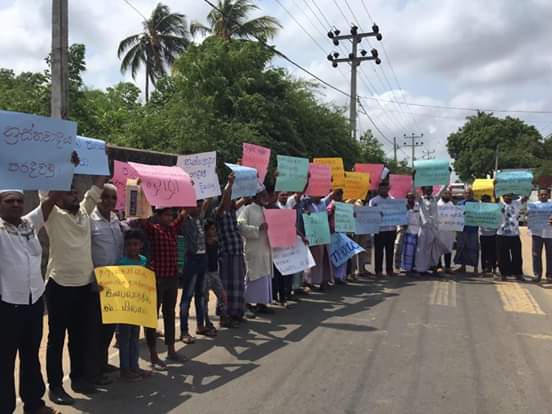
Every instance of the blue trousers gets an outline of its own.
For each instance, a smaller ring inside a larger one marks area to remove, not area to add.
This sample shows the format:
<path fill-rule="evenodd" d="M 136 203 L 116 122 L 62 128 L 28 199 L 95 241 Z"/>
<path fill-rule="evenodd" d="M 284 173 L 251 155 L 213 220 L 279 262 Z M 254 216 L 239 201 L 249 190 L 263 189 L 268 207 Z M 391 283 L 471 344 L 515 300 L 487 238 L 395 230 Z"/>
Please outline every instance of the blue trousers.
<path fill-rule="evenodd" d="M 205 278 L 207 267 L 207 254 L 193 254 L 187 256 L 186 265 L 183 276 L 183 288 L 180 306 L 181 335 L 185 335 L 189 334 L 188 323 L 189 310 L 192 297 L 194 298 L 198 328 L 203 328 L 205 321 L 205 302 L 204 298 L 205 286 Z"/>
<path fill-rule="evenodd" d="M 126 370 L 130 369 L 135 370 L 139 369 L 138 358 L 139 360 L 138 345 L 140 327 L 135 325 L 119 324 L 117 328 L 119 349 L 120 364 L 120 368 Z"/>

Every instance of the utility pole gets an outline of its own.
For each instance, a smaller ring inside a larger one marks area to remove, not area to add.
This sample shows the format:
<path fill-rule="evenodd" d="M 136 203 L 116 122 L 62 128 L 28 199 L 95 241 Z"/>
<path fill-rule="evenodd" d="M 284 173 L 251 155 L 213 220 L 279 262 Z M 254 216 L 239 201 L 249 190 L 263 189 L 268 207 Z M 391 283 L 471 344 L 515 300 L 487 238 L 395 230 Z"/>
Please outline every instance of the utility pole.
<path fill-rule="evenodd" d="M 398 146 L 396 141 L 396 137 L 393 137 L 393 142 L 394 158 L 394 162 L 396 166 L 397 162 L 397 154 Z"/>
<path fill-rule="evenodd" d="M 51 62 L 51 117 L 66 119 L 68 116 L 68 0 L 52 0 L 52 39 Z"/>
<path fill-rule="evenodd" d="M 423 133 L 417 136 L 413 132 L 410 137 L 405 134 L 403 136 L 405 140 L 405 141 L 403 145 L 411 147 L 412 154 L 412 158 L 411 162 L 412 170 L 414 170 L 414 161 L 416 160 L 415 155 L 415 151 L 416 147 L 419 147 L 424 145 L 423 141 L 420 140 L 423 139 Z M 407 139 L 411 139 L 411 143 L 406 142 Z"/>
<path fill-rule="evenodd" d="M 434 153 L 435 155 L 436 151 L 434 150 L 422 150 L 423 154 L 422 158 L 427 160 L 434 159 L 435 159 Z"/>
<path fill-rule="evenodd" d="M 498 143 L 496 147 L 495 158 L 495 164 L 494 173 L 494 177 L 496 177 L 496 172 L 498 171 L 499 153 L 499 145 Z"/>
<path fill-rule="evenodd" d="M 347 58 L 339 58 L 339 52 L 334 52 L 328 55 L 327 59 L 332 62 L 332 67 L 337 67 L 339 63 L 350 63 L 351 67 L 350 111 L 350 123 L 352 132 L 352 136 L 356 141 L 357 137 L 356 127 L 357 109 L 357 68 L 361 62 L 368 60 L 374 60 L 377 65 L 381 63 L 377 49 L 372 49 L 369 57 L 367 51 L 363 49 L 360 52 L 360 56 L 358 56 L 358 46 L 361 42 L 363 38 L 372 37 L 376 37 L 377 41 L 382 41 L 382 36 L 379 32 L 379 27 L 375 23 L 372 27 L 372 32 L 362 33 L 358 33 L 358 28 L 355 24 L 351 27 L 350 34 L 346 35 L 342 35 L 338 29 L 328 32 L 328 37 L 333 40 L 333 45 L 338 46 L 340 40 L 350 40 L 352 44 L 352 51 Z"/>

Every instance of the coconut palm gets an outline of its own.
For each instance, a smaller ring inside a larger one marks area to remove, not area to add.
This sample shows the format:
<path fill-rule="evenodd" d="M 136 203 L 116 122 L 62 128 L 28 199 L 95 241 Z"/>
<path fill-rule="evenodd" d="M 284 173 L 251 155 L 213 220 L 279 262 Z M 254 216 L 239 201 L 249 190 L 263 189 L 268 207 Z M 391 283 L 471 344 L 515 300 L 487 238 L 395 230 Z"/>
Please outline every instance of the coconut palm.
<path fill-rule="evenodd" d="M 261 16 L 247 21 L 247 16 L 259 8 L 250 0 L 218 0 L 217 8 L 213 8 L 207 17 L 208 25 L 206 26 L 198 22 L 193 22 L 190 28 L 193 36 L 197 33 L 214 35 L 228 40 L 232 38 L 246 38 L 255 37 L 272 38 L 282 26 L 275 18 L 268 16 Z"/>
<path fill-rule="evenodd" d="M 158 3 L 148 19 L 143 22 L 143 32 L 129 36 L 120 42 L 117 53 L 119 58 L 122 57 L 121 72 L 126 72 L 130 69 L 133 79 L 142 66 L 145 66 L 146 74 L 145 93 L 146 103 L 149 99 L 149 83 L 155 84 L 157 80 L 167 72 L 167 68 L 172 65 L 177 55 L 185 50 L 190 43 L 190 36 L 184 14 L 171 13 L 168 6 Z"/>

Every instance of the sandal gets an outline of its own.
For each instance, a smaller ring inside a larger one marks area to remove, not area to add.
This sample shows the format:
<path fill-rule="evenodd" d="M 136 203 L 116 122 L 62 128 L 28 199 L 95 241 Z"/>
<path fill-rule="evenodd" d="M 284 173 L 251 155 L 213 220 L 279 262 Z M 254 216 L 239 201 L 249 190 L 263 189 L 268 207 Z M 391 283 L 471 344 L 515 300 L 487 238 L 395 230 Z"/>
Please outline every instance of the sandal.
<path fill-rule="evenodd" d="M 206 327 L 204 328 L 199 328 L 196 330 L 196 334 L 199 335 L 201 335 L 209 337 L 215 337 L 217 336 L 217 332 L 215 328 L 214 327 L 212 328 Z"/>
<path fill-rule="evenodd" d="M 182 335 L 180 339 L 183 343 L 187 344 L 191 344 L 195 343 L 195 338 L 192 336 L 188 334 L 184 334 L 186 335 Z"/>

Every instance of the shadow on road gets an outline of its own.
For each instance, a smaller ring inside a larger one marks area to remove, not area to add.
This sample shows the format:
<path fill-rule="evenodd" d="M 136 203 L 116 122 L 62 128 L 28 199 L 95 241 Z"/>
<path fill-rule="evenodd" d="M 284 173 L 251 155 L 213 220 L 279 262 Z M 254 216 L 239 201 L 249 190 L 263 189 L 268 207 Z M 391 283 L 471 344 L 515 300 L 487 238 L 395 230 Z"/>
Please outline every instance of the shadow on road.
<path fill-rule="evenodd" d="M 303 298 L 294 309 L 276 308 L 276 313 L 268 318 L 249 319 L 240 329 L 222 330 L 216 339 L 198 340 L 195 344 L 187 345 L 178 351 L 188 359 L 180 364 L 170 364 L 167 373 L 156 373 L 141 383 L 127 384 L 117 381 L 104 391 L 90 399 L 79 399 L 75 408 L 81 412 L 100 413 L 165 413 L 182 406 L 185 412 L 185 402 L 195 394 L 205 393 L 220 387 L 255 370 L 260 364 L 260 360 L 290 344 L 304 340 L 315 329 L 332 329 L 343 332 L 365 332 L 369 334 L 379 330 L 369 324 L 369 320 L 355 319 L 354 315 L 359 314 L 391 297 L 400 294 L 395 290 L 412 284 L 413 280 L 402 276 L 382 281 L 371 281 L 365 280 L 334 288 L 327 292 L 314 292 Z M 145 344 L 141 343 L 141 357 L 146 361 L 148 355 Z M 217 359 L 231 362 L 217 363 Z M 160 342 L 158 349 L 165 349 Z"/>

